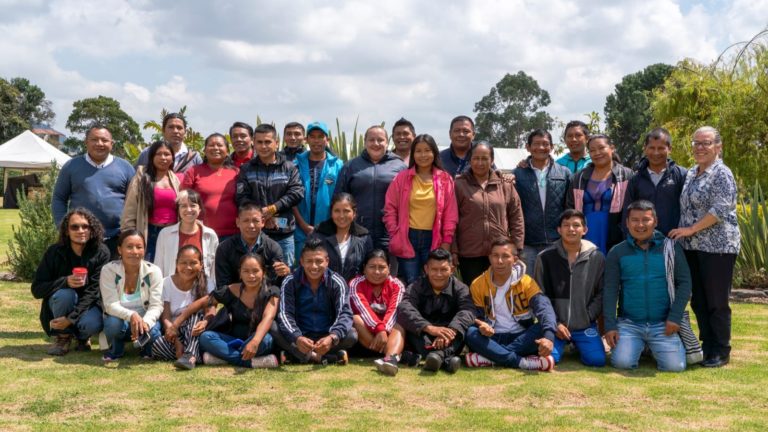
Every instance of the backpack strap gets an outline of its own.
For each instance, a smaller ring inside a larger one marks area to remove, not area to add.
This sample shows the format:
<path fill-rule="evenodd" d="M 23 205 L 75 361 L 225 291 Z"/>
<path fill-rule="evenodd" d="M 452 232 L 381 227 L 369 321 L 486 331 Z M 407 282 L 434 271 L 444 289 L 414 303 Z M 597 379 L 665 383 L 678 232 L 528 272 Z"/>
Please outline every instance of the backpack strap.
<path fill-rule="evenodd" d="M 675 299 L 675 286 L 674 282 L 675 262 L 675 240 L 669 238 L 665 238 L 664 243 L 664 259 L 666 274 L 666 278 L 670 303 L 673 303 Z"/>
<path fill-rule="evenodd" d="M 182 160 L 178 165 L 174 166 L 174 170 L 175 172 L 179 172 L 186 168 L 194 159 L 197 155 L 197 152 L 193 150 L 189 150 L 185 156 Z"/>

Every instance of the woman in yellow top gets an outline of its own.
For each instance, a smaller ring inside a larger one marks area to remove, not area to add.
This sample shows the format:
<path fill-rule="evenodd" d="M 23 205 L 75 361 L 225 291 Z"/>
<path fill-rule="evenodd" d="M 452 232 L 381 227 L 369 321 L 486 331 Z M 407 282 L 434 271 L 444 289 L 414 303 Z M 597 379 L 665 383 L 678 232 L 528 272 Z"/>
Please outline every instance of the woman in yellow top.
<path fill-rule="evenodd" d="M 399 172 L 388 188 L 386 195 L 383 220 L 390 237 L 389 251 L 399 259 L 399 277 L 409 284 L 418 278 L 430 252 L 436 248 L 450 249 L 458 219 L 458 213 L 452 176 L 442 168 L 438 147 L 433 137 L 427 134 L 423 134 L 416 137 L 411 147 L 409 169 Z"/>

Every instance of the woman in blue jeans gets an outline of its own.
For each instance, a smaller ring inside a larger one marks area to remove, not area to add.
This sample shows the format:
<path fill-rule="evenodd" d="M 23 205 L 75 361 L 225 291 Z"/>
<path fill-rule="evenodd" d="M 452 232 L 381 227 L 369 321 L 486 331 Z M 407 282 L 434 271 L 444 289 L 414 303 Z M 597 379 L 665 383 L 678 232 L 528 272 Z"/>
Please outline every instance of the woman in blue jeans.
<path fill-rule="evenodd" d="M 269 331 L 277 312 L 279 301 L 279 288 L 268 285 L 265 276 L 265 265 L 262 256 L 248 253 L 240 259 L 240 278 L 243 282 L 219 287 L 212 295 L 213 304 L 219 303 L 225 306 L 211 323 L 212 329 L 204 332 L 199 339 L 204 364 L 212 365 L 231 364 L 237 366 L 252 368 L 271 368 L 278 367 L 279 363 L 272 351 L 273 341 Z M 219 317 L 227 318 L 220 322 Z"/>

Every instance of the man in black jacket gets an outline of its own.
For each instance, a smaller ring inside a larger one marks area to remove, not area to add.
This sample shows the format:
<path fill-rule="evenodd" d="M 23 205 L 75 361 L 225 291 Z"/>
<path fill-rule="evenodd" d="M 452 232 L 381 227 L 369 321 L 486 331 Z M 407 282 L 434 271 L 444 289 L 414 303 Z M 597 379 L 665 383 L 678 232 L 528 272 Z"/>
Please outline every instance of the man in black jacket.
<path fill-rule="evenodd" d="M 279 287 L 284 277 L 290 273 L 290 269 L 284 262 L 283 253 L 279 244 L 262 232 L 264 224 L 260 206 L 253 203 L 247 203 L 239 207 L 236 224 L 240 230 L 240 234 L 232 236 L 220 243 L 216 251 L 215 260 L 215 267 L 216 281 L 219 286 L 240 282 L 239 269 L 241 258 L 247 253 L 259 254 L 263 259 L 267 267 L 266 272 L 268 282 Z"/>
<path fill-rule="evenodd" d="M 73 335 L 78 339 L 77 351 L 90 351 L 90 337 L 102 331 L 102 306 L 99 285 L 101 267 L 110 260 L 110 251 L 103 242 L 104 229 L 98 219 L 89 211 L 82 208 L 77 208 L 68 212 L 61 222 L 59 242 L 49 247 L 45 253 L 32 283 L 31 290 L 34 297 L 43 300 L 40 315 L 41 324 L 47 335 L 55 335 L 55 342 L 48 351 L 48 354 L 60 356 L 67 354 Z"/>
<path fill-rule="evenodd" d="M 294 263 L 294 238 L 295 222 L 292 210 L 304 197 L 304 189 L 297 167 L 282 154 L 277 152 L 278 145 L 276 129 L 268 124 L 261 124 L 254 131 L 253 143 L 256 156 L 247 164 L 243 165 L 237 179 L 236 201 L 239 206 L 249 202 L 259 205 L 264 219 L 264 231 L 281 246 L 287 266 L 292 267 Z"/>
<path fill-rule="evenodd" d="M 435 372 L 442 366 L 450 373 L 454 373 L 460 368 L 461 362 L 459 355 L 464 345 L 464 336 L 467 329 L 475 320 L 475 309 L 467 286 L 453 276 L 453 268 L 451 254 L 443 249 L 436 249 L 430 253 L 424 268 L 426 276 L 422 276 L 408 287 L 405 295 L 398 308 L 398 322 L 406 331 L 407 342 L 415 352 L 426 358 L 424 369 Z"/>

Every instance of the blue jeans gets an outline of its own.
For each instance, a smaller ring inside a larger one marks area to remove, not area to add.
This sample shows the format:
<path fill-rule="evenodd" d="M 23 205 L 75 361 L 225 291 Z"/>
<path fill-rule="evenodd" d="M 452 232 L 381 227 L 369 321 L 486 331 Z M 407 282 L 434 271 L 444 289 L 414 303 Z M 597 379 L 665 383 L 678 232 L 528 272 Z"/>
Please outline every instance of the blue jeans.
<path fill-rule="evenodd" d="M 415 281 L 422 273 L 423 267 L 426 263 L 431 248 L 432 240 L 432 231 L 415 229 L 410 228 L 408 237 L 415 253 L 414 258 L 404 258 L 398 257 L 398 269 L 400 278 L 405 281 L 406 286 Z"/>
<path fill-rule="evenodd" d="M 74 334 L 80 340 L 86 340 L 100 332 L 103 328 L 102 311 L 96 306 L 90 308 L 79 316 L 78 320 L 73 325 L 62 331 L 52 329 L 52 333 Z M 51 310 L 53 317 L 57 318 L 69 315 L 74 309 L 78 301 L 78 296 L 75 289 L 68 288 L 64 288 L 56 291 L 49 299 L 48 304 Z"/>
<path fill-rule="evenodd" d="M 242 348 L 253 339 L 253 335 L 244 341 L 241 347 L 236 349 L 228 345 L 229 342 L 238 339 L 233 336 L 214 331 L 204 331 L 199 338 L 199 343 L 201 350 L 228 362 L 232 365 L 251 368 L 251 362 L 242 360 Z M 272 353 L 273 337 L 267 332 L 260 343 L 257 350 L 256 356 L 262 356 Z"/>
<path fill-rule="evenodd" d="M 521 358 L 530 355 L 534 355 L 538 353 L 538 346 L 535 341 L 543 336 L 542 328 L 540 324 L 534 324 L 523 332 L 515 333 L 497 333 L 490 337 L 483 336 L 475 325 L 469 327 L 465 336 L 465 341 L 470 350 L 487 358 L 500 366 L 518 368 Z"/>
<path fill-rule="evenodd" d="M 602 339 L 594 322 L 591 326 L 585 329 L 576 331 L 571 331 L 571 340 L 575 345 L 580 355 L 581 362 L 586 366 L 601 367 L 605 366 L 606 360 L 605 350 Z M 568 341 L 560 339 L 556 337 L 554 343 L 552 355 L 556 363 L 559 363 L 566 345 Z"/>
<path fill-rule="evenodd" d="M 148 224 L 146 246 L 146 250 L 144 260 L 149 262 L 153 262 L 156 250 L 156 245 L 158 237 L 160 232 L 164 227 L 151 224 Z"/>
<path fill-rule="evenodd" d="M 130 322 L 110 315 L 105 315 L 104 322 L 104 332 L 110 346 L 107 354 L 113 358 L 120 358 L 124 355 L 125 349 L 124 343 L 131 340 Z M 157 338 L 161 336 L 161 325 L 159 321 L 149 329 L 150 341 L 141 349 L 141 356 L 151 356 L 152 345 Z"/>
<path fill-rule="evenodd" d="M 280 240 L 275 240 L 279 245 L 283 253 L 284 262 L 289 268 L 293 269 L 296 263 L 295 256 L 295 251 L 294 236 L 293 234 Z"/>
<path fill-rule="evenodd" d="M 536 246 L 524 245 L 523 251 L 523 257 L 526 267 L 526 274 L 533 277 L 536 260 L 538 254 L 550 246 L 548 245 Z"/>
<path fill-rule="evenodd" d="M 666 322 L 648 323 L 635 323 L 627 319 L 620 318 L 618 322 L 618 331 L 619 339 L 612 351 L 611 361 L 613 366 L 620 369 L 637 369 L 640 356 L 647 343 L 657 362 L 658 369 L 662 371 L 679 372 L 686 369 L 686 355 L 684 347 L 678 334 L 673 334 L 669 336 L 664 335 Z"/>

